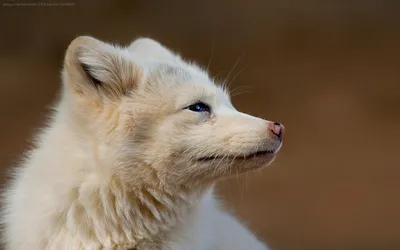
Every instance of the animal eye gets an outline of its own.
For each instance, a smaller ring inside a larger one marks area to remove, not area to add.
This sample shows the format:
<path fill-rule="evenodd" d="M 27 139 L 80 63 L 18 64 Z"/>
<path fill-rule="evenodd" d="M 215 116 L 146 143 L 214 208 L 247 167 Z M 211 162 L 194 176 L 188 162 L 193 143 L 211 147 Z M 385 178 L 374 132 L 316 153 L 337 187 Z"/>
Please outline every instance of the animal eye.
<path fill-rule="evenodd" d="M 197 112 L 210 112 L 210 108 L 207 104 L 200 102 L 193 104 L 187 107 L 186 108 L 192 111 Z"/>

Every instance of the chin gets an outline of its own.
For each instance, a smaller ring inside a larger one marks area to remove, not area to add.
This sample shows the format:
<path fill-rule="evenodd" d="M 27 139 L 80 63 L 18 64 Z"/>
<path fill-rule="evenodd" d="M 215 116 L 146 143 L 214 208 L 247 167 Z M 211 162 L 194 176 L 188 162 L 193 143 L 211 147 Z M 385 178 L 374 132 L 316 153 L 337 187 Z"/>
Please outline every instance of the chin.
<path fill-rule="evenodd" d="M 276 153 L 267 153 L 260 155 L 252 156 L 248 158 L 238 160 L 232 167 L 234 172 L 236 171 L 237 172 L 241 173 L 251 171 L 256 169 L 260 169 L 266 167 L 271 164 L 274 160 L 276 156 Z"/>

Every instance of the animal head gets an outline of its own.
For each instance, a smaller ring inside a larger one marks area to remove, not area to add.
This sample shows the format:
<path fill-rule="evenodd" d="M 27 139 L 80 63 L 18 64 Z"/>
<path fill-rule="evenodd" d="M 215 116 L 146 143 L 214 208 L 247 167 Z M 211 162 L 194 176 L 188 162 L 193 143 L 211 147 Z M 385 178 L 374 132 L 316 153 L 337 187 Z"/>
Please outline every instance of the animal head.
<path fill-rule="evenodd" d="M 157 182 L 161 185 L 211 182 L 234 173 L 243 172 L 265 166 L 272 162 L 281 146 L 284 129 L 283 125 L 245 114 L 236 110 L 232 104 L 227 90 L 215 83 L 205 70 L 194 64 L 186 61 L 154 40 L 143 38 L 137 39 L 128 47 L 120 47 L 105 43 L 90 37 L 77 37 L 70 45 L 66 54 L 63 75 L 63 94 L 62 105 L 58 108 L 66 110 L 68 125 L 81 140 L 80 145 L 85 145 L 86 149 L 96 160 L 98 167 L 104 168 L 127 181 Z"/>

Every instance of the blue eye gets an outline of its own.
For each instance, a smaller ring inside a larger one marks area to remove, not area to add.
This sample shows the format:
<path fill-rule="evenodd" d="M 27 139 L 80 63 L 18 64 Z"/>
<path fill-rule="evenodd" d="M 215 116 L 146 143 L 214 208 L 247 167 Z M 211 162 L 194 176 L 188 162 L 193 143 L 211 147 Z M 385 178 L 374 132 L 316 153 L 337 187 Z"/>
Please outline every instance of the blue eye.
<path fill-rule="evenodd" d="M 200 102 L 193 104 L 187 107 L 187 109 L 188 109 L 195 112 L 210 112 L 210 107 L 208 105 L 201 102 Z"/>

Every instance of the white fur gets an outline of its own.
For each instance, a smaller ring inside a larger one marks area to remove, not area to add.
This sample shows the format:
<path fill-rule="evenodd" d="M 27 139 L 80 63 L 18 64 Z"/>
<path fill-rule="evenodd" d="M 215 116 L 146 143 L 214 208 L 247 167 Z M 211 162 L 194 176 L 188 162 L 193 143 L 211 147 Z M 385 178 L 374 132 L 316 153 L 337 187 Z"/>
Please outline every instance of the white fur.
<path fill-rule="evenodd" d="M 275 155 L 260 158 L 236 159 L 227 156 L 239 157 L 261 149 L 278 150 L 281 144 L 271 136 L 267 128 L 270 122 L 238 112 L 232 105 L 226 92 L 215 85 L 205 72 L 196 65 L 185 62 L 181 58 L 151 39 L 140 38 L 127 48 L 121 48 L 104 43 L 89 37 L 80 37 L 73 41 L 67 51 L 64 68 L 62 97 L 55 109 L 55 113 L 49 125 L 38 138 L 37 145 L 24 159 L 13 175 L 13 180 L 4 192 L 2 222 L 5 228 L 4 235 L 6 250 L 22 250 L 135 249 L 204 250 L 267 249 L 264 245 L 243 226 L 220 208 L 212 193 L 215 181 L 237 171 L 242 172 L 269 164 Z M 199 100 L 209 103 L 213 112 L 194 112 L 183 108 Z M 223 156 L 218 159 L 206 161 L 197 160 L 209 156 Z"/>

